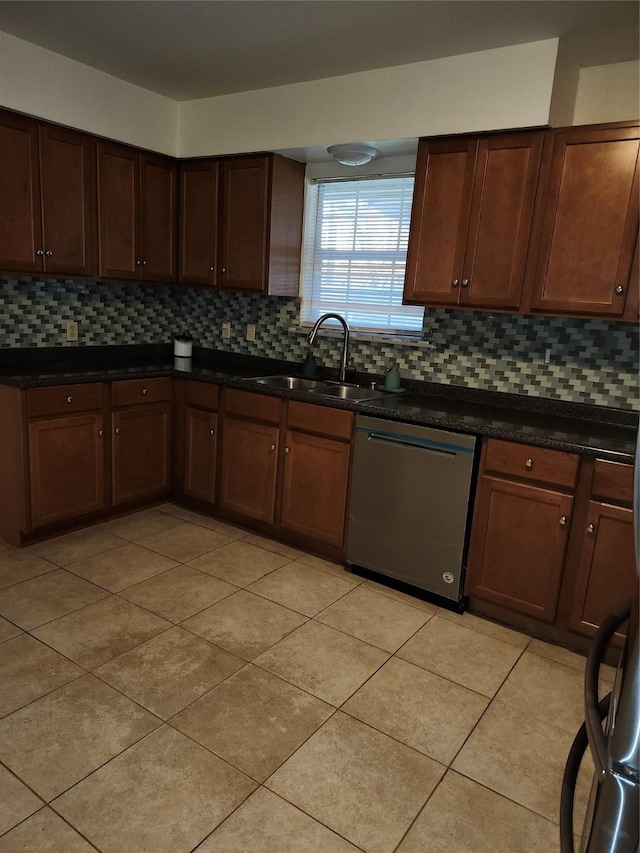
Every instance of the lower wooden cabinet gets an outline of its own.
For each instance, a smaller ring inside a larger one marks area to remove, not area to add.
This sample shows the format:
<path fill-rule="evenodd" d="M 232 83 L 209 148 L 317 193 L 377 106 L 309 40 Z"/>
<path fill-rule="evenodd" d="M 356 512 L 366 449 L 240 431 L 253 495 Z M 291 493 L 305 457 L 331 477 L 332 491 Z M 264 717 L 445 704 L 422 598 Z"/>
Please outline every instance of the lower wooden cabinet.
<path fill-rule="evenodd" d="M 226 415 L 223 422 L 220 498 L 221 507 L 256 520 L 272 524 L 275 520 L 276 481 L 279 440 L 279 426 L 246 420 L 239 417 Z"/>
<path fill-rule="evenodd" d="M 218 417 L 216 413 L 205 411 L 188 406 L 185 412 L 185 447 L 183 493 L 188 496 L 210 504 L 214 504 L 216 497 L 217 427 Z"/>
<path fill-rule="evenodd" d="M 468 592 L 517 612 L 549 622 L 555 618 L 573 501 L 573 497 L 549 488 L 483 477 L 477 495 L 472 549 L 469 563 Z"/>
<path fill-rule="evenodd" d="M 170 434 L 171 411 L 169 403 L 134 407 L 112 413 L 112 490 L 114 507 L 168 493 L 171 486 L 171 451 Z"/>
<path fill-rule="evenodd" d="M 28 425 L 29 483 L 31 502 L 31 528 L 37 528 L 100 511 L 105 508 L 104 456 L 105 439 L 101 412 L 31 421 Z"/>

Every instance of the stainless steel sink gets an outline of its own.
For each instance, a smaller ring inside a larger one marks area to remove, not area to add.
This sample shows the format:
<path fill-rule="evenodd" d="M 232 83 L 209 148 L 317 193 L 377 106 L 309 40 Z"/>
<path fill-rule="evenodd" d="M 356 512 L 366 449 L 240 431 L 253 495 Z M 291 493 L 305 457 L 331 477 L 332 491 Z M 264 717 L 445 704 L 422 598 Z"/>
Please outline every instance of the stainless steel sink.
<path fill-rule="evenodd" d="M 275 375 L 273 376 L 257 377 L 249 378 L 246 381 L 277 389 L 307 391 L 314 391 L 317 389 L 323 389 L 330 385 L 330 381 L 322 380 L 315 380 L 299 377 L 284 375 Z"/>
<path fill-rule="evenodd" d="M 337 384 L 329 387 L 314 389 L 313 392 L 315 395 L 335 398 L 338 399 L 354 401 L 364 401 L 378 399 L 385 396 L 384 392 L 369 388 L 342 384 Z"/>

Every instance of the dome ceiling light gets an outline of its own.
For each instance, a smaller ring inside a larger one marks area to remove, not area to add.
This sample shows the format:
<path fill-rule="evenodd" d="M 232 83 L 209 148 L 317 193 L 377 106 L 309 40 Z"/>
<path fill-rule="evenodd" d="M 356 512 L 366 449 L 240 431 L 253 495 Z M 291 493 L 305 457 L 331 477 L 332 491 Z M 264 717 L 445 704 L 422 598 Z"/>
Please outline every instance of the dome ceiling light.
<path fill-rule="evenodd" d="M 348 144 L 339 144 L 328 147 L 327 151 L 335 160 L 344 165 L 355 166 L 360 166 L 368 163 L 376 157 L 378 153 L 377 149 L 368 145 L 357 143 L 352 143 Z"/>

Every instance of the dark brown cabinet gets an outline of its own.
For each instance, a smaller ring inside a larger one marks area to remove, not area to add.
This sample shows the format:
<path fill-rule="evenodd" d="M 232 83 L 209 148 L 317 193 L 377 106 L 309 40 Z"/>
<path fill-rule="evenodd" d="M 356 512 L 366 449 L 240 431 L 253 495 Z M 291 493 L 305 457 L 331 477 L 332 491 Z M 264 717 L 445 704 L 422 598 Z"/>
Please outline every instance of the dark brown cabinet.
<path fill-rule="evenodd" d="M 579 561 L 569 625 L 573 630 L 591 637 L 605 617 L 620 604 L 632 596 L 638 582 L 635 570 L 635 559 L 633 533 L 632 488 L 633 470 L 630 466 L 597 459 L 586 516 L 583 521 Z M 615 637 L 621 642 L 625 634 L 624 627 Z"/>
<path fill-rule="evenodd" d="M 30 528 L 35 529 L 103 510 L 106 506 L 105 476 L 105 446 L 102 387 L 99 383 L 32 389 L 26 391 L 28 479 L 28 492 L 30 499 Z"/>
<path fill-rule="evenodd" d="M 546 622 L 551 622 L 555 619 L 573 505 L 573 492 L 577 478 L 579 458 L 571 454 L 489 439 L 483 447 L 479 485 L 476 497 L 468 565 L 467 591 L 470 595 Z"/>
<path fill-rule="evenodd" d="M 291 401 L 288 408 L 288 426 L 285 439 L 280 525 L 307 538 L 342 548 L 344 541 L 353 415 L 347 412 Z"/>
<path fill-rule="evenodd" d="M 275 153 L 182 163 L 180 169 L 181 226 L 180 231 L 180 278 L 181 282 L 274 295 L 297 295 L 302 235 L 304 165 Z"/>
<path fill-rule="evenodd" d="M 225 393 L 225 411 L 222 430 L 220 489 L 220 507 L 235 513 L 272 525 L 275 520 L 276 486 L 282 401 L 278 399 L 241 391 L 230 390 Z"/>
<path fill-rule="evenodd" d="M 71 275 L 91 275 L 93 271 L 93 249 L 95 230 L 94 195 L 94 144 L 91 138 L 80 133 L 8 113 L 0 113 L 0 196 L 3 200 L 0 215 L 0 270 Z"/>
<path fill-rule="evenodd" d="M 404 302 L 431 305 L 455 305 L 479 308 L 519 308 L 525 272 L 543 140 L 541 131 L 513 134 L 496 134 L 479 137 L 459 137 L 441 140 L 422 139 L 419 145 L 404 294 Z"/>
<path fill-rule="evenodd" d="M 630 274 L 638 230 L 639 187 L 638 176 L 640 138 L 638 125 L 626 126 L 578 127 L 550 132 L 548 178 L 542 188 L 543 198 L 537 260 L 531 305 L 533 310 L 559 314 L 573 313 L 598 316 L 623 317 L 630 284 Z"/>
<path fill-rule="evenodd" d="M 114 506 L 130 503 L 169 493 L 171 486 L 171 379 L 151 379 L 147 380 L 127 380 L 111 383 L 111 401 L 113 409 L 111 416 L 112 462 L 111 478 L 112 482 L 112 501 Z"/>
<path fill-rule="evenodd" d="M 99 275 L 106 278 L 164 282 L 175 281 L 177 271 L 176 254 L 177 198 L 176 184 L 177 174 L 176 163 L 172 159 L 139 151 L 128 146 L 100 141 L 98 147 L 98 220 Z"/>
<path fill-rule="evenodd" d="M 216 496 L 215 486 L 216 464 L 217 428 L 218 418 L 217 414 L 190 407 L 187 407 L 185 415 L 185 466 L 183 490 L 184 494 L 210 504 L 214 503 Z"/>

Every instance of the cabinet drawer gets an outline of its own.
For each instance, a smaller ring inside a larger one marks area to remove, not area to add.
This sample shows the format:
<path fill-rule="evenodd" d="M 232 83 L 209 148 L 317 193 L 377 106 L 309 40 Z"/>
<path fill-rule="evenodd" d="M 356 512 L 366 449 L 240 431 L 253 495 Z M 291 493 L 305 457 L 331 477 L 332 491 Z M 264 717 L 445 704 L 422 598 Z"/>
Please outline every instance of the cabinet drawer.
<path fill-rule="evenodd" d="M 631 504 L 633 499 L 633 467 L 629 465 L 602 460 L 596 460 L 591 491 L 593 496 L 615 503 Z"/>
<path fill-rule="evenodd" d="M 298 429 L 310 432 L 348 440 L 351 439 L 353 418 L 353 413 L 321 406 L 293 401 L 288 405 L 288 428 L 293 429 Z"/>
<path fill-rule="evenodd" d="M 165 401 L 171 399 L 171 378 L 154 378 L 146 380 L 124 380 L 113 382 L 111 386 L 111 406 L 117 407 Z"/>
<path fill-rule="evenodd" d="M 529 481 L 534 481 L 572 488 L 576 485 L 579 462 L 579 455 L 505 441 L 491 439 L 487 441 L 484 466 L 485 470 Z"/>
<path fill-rule="evenodd" d="M 225 409 L 226 413 L 271 423 L 280 424 L 282 410 L 282 399 L 228 388 L 225 393 Z"/>
<path fill-rule="evenodd" d="M 186 390 L 186 398 L 187 404 L 203 408 L 214 409 L 218 409 L 219 390 L 218 386 L 203 382 L 188 380 Z"/>
<path fill-rule="evenodd" d="M 92 384 L 66 385 L 31 389 L 27 390 L 27 413 L 30 418 L 95 410 L 102 408 L 102 383 L 93 383 Z"/>

